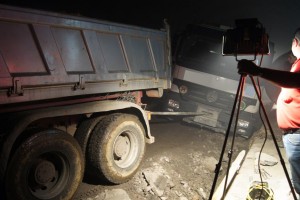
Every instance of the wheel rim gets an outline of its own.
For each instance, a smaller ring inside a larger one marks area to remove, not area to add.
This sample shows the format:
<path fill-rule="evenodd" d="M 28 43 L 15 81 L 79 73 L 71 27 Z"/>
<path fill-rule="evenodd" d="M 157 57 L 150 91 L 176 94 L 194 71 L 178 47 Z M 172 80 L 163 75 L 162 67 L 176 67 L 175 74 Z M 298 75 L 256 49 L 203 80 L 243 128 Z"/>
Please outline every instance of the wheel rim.
<path fill-rule="evenodd" d="M 137 154 L 139 150 L 138 147 L 138 139 L 135 134 L 134 134 L 130 131 L 125 131 L 120 134 L 115 140 L 113 149 L 114 161 L 117 166 L 121 168 L 125 168 L 133 164 L 137 158 Z"/>
<path fill-rule="evenodd" d="M 64 187 L 62 186 L 66 185 L 68 180 L 70 167 L 67 159 L 62 154 L 50 152 L 52 153 L 46 153 L 39 156 L 30 168 L 28 176 L 28 186 L 32 194 L 36 197 L 40 199 L 47 199 L 52 198 L 61 193 Z"/>

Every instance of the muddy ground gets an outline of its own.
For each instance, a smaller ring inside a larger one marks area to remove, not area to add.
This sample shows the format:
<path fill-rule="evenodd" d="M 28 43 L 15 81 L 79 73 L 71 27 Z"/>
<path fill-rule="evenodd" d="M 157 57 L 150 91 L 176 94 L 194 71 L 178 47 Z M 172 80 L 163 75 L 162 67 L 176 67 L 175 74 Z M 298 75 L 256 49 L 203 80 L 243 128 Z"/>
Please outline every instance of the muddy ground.
<path fill-rule="evenodd" d="M 79 189 L 75 197 L 76 200 L 81 199 L 98 200 L 102 199 L 143 200 L 176 199 L 185 200 L 201 200 L 208 199 L 212 190 L 212 185 L 216 178 L 216 172 L 215 174 L 216 164 L 220 161 L 222 149 L 224 150 L 223 157 L 221 164 L 221 169 L 218 174 L 217 184 L 221 181 L 226 173 L 228 162 L 228 152 L 232 148 L 232 162 L 241 150 L 248 150 L 253 138 L 258 136 L 256 132 L 249 140 L 238 136 L 228 136 L 227 142 L 225 142 L 226 135 L 179 122 L 173 122 L 162 120 L 153 120 L 150 125 L 155 141 L 153 144 L 147 144 L 145 158 L 139 170 L 131 180 L 124 184 L 111 186 L 97 183 L 96 184 L 89 180 L 84 180 Z M 222 148 L 226 145 L 226 148 Z"/>

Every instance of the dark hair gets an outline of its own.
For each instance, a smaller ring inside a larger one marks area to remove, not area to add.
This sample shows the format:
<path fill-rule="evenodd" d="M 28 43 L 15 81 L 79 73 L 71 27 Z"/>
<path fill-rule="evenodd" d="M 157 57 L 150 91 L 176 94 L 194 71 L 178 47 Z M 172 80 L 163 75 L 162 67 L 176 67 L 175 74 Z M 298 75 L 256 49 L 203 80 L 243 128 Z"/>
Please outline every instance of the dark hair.
<path fill-rule="evenodd" d="M 296 29 L 294 36 L 299 42 L 300 40 L 300 28 Z"/>

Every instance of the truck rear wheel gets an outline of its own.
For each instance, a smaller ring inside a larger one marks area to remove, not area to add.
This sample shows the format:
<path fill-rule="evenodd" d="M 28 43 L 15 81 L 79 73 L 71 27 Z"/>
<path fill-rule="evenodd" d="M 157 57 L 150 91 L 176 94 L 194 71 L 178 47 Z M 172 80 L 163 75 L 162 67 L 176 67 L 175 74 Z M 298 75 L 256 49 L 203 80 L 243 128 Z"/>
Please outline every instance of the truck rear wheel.
<path fill-rule="evenodd" d="M 74 135 L 74 137 L 77 141 L 80 146 L 84 157 L 85 165 L 85 169 L 84 176 L 89 179 L 89 178 L 93 178 L 93 170 L 87 158 L 87 148 L 90 137 L 92 132 L 94 128 L 99 122 L 103 117 L 103 116 L 99 117 L 91 118 L 85 120 L 82 122 L 80 124 Z"/>
<path fill-rule="evenodd" d="M 67 200 L 71 199 L 82 180 L 84 170 L 83 157 L 79 146 L 76 140 L 70 135 L 62 131 L 54 129 L 37 132 L 24 141 L 16 150 L 9 164 L 5 180 L 6 194 L 8 199 L 41 199 L 45 200 L 62 199 Z"/>
<path fill-rule="evenodd" d="M 100 117 L 92 118 L 84 120 L 79 126 L 74 135 L 74 137 L 77 141 L 80 146 L 83 153 L 83 156 L 86 157 L 86 150 L 89 139 L 92 132 L 97 123 L 99 123 L 99 121 L 103 118 L 102 116 Z"/>
<path fill-rule="evenodd" d="M 136 116 L 128 114 L 111 114 L 102 119 L 96 126 L 93 131 L 88 146 L 88 161 L 93 169 L 96 177 L 114 184 L 121 184 L 131 179 L 138 169 L 145 153 L 145 131 L 140 121 Z"/>

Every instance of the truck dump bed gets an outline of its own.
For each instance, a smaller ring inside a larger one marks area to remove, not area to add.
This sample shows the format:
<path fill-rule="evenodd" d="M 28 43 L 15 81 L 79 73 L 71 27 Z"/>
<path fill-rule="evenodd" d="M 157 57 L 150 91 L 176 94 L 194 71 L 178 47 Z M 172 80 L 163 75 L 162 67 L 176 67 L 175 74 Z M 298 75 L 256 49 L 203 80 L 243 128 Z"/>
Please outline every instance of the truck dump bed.
<path fill-rule="evenodd" d="M 115 23 L 93 19 L 35 10 L 0 5 L 0 109 L 8 105 L 16 105 L 20 103 L 34 102 L 40 100 L 56 99 L 65 97 L 70 98 L 127 91 L 154 89 L 165 89 L 170 87 L 170 56 L 168 30 L 157 30 Z"/>

